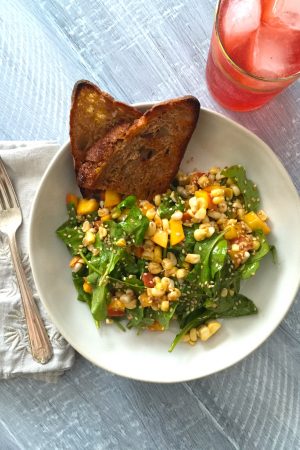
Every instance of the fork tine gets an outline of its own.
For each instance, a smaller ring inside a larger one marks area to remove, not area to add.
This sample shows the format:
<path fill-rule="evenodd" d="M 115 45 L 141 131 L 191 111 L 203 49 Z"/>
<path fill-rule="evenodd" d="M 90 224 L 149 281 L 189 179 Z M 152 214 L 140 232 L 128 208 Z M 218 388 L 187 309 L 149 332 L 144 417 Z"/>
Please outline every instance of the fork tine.
<path fill-rule="evenodd" d="M 19 203 L 14 189 L 10 179 L 7 173 L 5 166 L 1 157 L 0 158 L 0 189 L 2 184 L 2 193 L 1 191 L 3 198 L 7 201 L 5 202 L 10 204 L 9 207 L 18 207 L 19 209 Z"/>

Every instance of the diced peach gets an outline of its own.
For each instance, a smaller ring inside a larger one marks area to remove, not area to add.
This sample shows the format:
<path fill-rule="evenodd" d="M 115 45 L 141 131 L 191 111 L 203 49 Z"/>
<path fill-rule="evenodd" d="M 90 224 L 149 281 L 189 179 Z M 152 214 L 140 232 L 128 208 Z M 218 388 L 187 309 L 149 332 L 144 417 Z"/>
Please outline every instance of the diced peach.
<path fill-rule="evenodd" d="M 104 207 L 109 208 L 115 206 L 120 203 L 121 199 L 121 195 L 118 193 L 112 190 L 106 190 L 105 193 L 104 203 Z"/>
<path fill-rule="evenodd" d="M 214 205 L 212 201 L 211 195 L 205 190 L 199 190 L 195 192 L 195 196 L 198 198 L 202 198 L 204 201 L 205 202 L 204 207 L 210 209 L 214 208 Z"/>
<path fill-rule="evenodd" d="M 119 299 L 115 298 L 113 298 L 109 304 L 108 306 L 108 310 L 111 311 L 123 311 L 125 310 L 125 306 Z"/>
<path fill-rule="evenodd" d="M 236 228 L 233 224 L 233 226 L 229 227 L 226 230 L 224 237 L 226 240 L 230 240 L 234 239 L 238 237 L 238 233 Z"/>
<path fill-rule="evenodd" d="M 89 214 L 95 211 L 99 208 L 99 204 L 97 200 L 95 199 L 80 199 L 77 206 L 77 214 L 80 215 L 84 215 Z"/>
<path fill-rule="evenodd" d="M 173 246 L 185 239 L 184 231 L 183 230 L 182 222 L 183 221 L 170 219 L 169 224 L 171 232 L 170 237 L 170 242 L 172 246 Z"/>
<path fill-rule="evenodd" d="M 269 234 L 271 230 L 267 224 L 259 218 L 257 214 L 253 211 L 252 211 L 248 213 L 243 217 L 243 221 L 254 231 L 255 230 L 259 230 L 263 231 L 264 234 Z"/>
<path fill-rule="evenodd" d="M 163 230 L 157 230 L 156 232 L 151 238 L 152 241 L 164 248 L 167 248 L 168 242 L 168 232 Z"/>

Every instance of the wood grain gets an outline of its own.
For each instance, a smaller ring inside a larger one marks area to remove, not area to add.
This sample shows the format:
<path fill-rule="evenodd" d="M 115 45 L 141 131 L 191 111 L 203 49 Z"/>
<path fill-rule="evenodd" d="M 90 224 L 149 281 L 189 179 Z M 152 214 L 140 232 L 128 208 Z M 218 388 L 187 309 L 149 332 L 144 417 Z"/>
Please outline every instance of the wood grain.
<path fill-rule="evenodd" d="M 206 88 L 204 72 L 213 20 L 215 0 L 173 0 L 119 0 L 114 2 L 107 0 L 41 0 L 37 2 L 30 0 L 4 1 L 0 3 L 0 50 L 2 71 L 0 81 L 0 139 L 56 139 L 63 142 L 68 136 L 67 123 L 71 89 L 77 79 L 86 78 L 97 83 L 119 99 L 131 102 L 156 100 L 189 93 L 197 96 L 203 105 L 226 114 L 250 129 L 267 142 L 282 161 L 300 192 L 300 150 L 300 88 L 297 82 L 263 109 L 249 113 L 233 113 L 222 109 L 210 96 Z M 300 353 L 300 312 L 299 299 L 275 333 L 252 355 L 228 370 L 201 380 L 173 385 L 147 384 L 120 378 L 95 367 L 79 356 L 74 368 L 53 385 L 22 379 L 0 382 L 0 448 L 5 449 L 150 449 L 300 449 L 299 391 Z"/>

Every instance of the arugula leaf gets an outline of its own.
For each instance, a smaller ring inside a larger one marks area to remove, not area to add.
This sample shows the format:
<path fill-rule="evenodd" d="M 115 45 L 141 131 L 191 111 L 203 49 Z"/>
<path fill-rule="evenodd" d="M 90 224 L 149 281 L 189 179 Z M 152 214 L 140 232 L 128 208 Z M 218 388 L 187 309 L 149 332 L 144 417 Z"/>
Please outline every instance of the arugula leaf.
<path fill-rule="evenodd" d="M 196 265 L 194 270 L 200 268 L 200 282 L 203 283 L 210 281 L 212 275 L 211 274 L 210 258 L 212 250 L 215 246 L 223 237 L 224 231 L 216 236 L 214 235 L 210 238 L 196 243 L 194 252 L 200 254 L 200 263 Z"/>
<path fill-rule="evenodd" d="M 176 336 L 173 341 L 168 351 L 172 352 L 176 346 L 182 339 L 185 334 L 193 328 L 197 327 L 208 320 L 215 318 L 216 318 L 216 314 L 213 312 L 209 311 L 205 311 L 205 312 L 200 313 L 198 317 L 195 318 L 189 322 L 187 324 Z"/>
<path fill-rule="evenodd" d="M 139 294 L 145 290 L 145 286 L 144 286 L 143 282 L 134 276 L 125 277 L 121 279 L 115 278 L 111 276 L 108 276 L 109 280 L 113 283 L 117 283 L 123 285 L 126 287 L 131 289 L 138 294 Z"/>
<path fill-rule="evenodd" d="M 137 245 L 141 245 L 143 242 L 145 234 L 148 228 L 149 220 L 146 216 L 145 217 L 137 206 L 133 206 L 129 212 L 128 216 L 124 221 L 119 224 L 122 229 L 125 233 L 127 235 L 131 236 L 136 246 Z"/>
<path fill-rule="evenodd" d="M 169 310 L 168 312 L 158 311 L 153 311 L 153 316 L 160 324 L 164 329 L 165 330 L 169 328 L 169 325 L 170 321 L 174 315 L 175 312 L 177 307 L 178 303 L 171 305 Z"/>
<path fill-rule="evenodd" d="M 170 219 L 173 213 L 178 210 L 180 211 L 184 211 L 184 201 L 180 196 L 178 193 L 174 192 L 173 195 L 174 201 L 169 194 L 162 195 L 160 205 L 158 209 L 158 213 L 162 219 L 165 218 Z"/>
<path fill-rule="evenodd" d="M 92 314 L 94 319 L 99 323 L 105 319 L 107 315 L 107 302 L 109 298 L 109 293 L 108 286 L 106 285 L 99 285 L 94 289 L 92 294 L 91 311 Z"/>
<path fill-rule="evenodd" d="M 72 255 L 78 255 L 79 251 L 79 246 L 82 245 L 82 240 L 84 236 L 83 235 L 82 230 L 78 229 L 76 229 L 72 226 L 70 225 L 69 221 L 68 221 L 57 229 L 56 232 L 57 236 L 65 243 Z"/>
<path fill-rule="evenodd" d="M 67 202 L 67 210 L 69 219 L 68 221 L 70 226 L 76 226 L 77 224 L 77 217 L 75 204 L 73 202 L 69 202 L 68 204 Z"/>
<path fill-rule="evenodd" d="M 259 193 L 257 187 L 251 180 L 247 179 L 246 174 L 245 168 L 239 165 L 235 165 L 225 169 L 220 173 L 226 177 L 233 178 L 239 188 L 244 199 L 246 208 L 249 211 L 257 211 L 259 207 L 260 201 Z"/>
<path fill-rule="evenodd" d="M 131 195 L 129 196 L 128 196 L 119 203 L 116 208 L 120 210 L 127 208 L 129 208 L 133 207 L 136 203 L 137 200 L 136 197 L 137 196 Z"/>
<path fill-rule="evenodd" d="M 115 242 L 121 238 L 124 237 L 124 232 L 120 224 L 113 221 L 107 221 L 106 223 L 108 228 L 108 232 L 112 242 Z"/>
<path fill-rule="evenodd" d="M 216 243 L 216 244 L 213 248 L 213 249 L 211 253 L 211 274 L 212 278 L 214 278 L 216 273 L 220 271 L 223 267 L 226 259 L 227 253 L 227 246 L 228 248 L 227 241 L 223 239 Z"/>
<path fill-rule="evenodd" d="M 245 264 L 244 263 L 240 270 L 240 275 L 242 279 L 247 279 L 254 276 L 260 265 L 261 259 L 267 255 L 271 250 L 271 248 L 266 239 L 262 231 L 259 230 L 254 233 L 260 240 L 260 246 L 258 250 L 249 257 Z"/>
<path fill-rule="evenodd" d="M 77 273 L 74 273 L 73 271 L 72 276 L 73 282 L 76 289 L 78 295 L 77 298 L 79 301 L 86 302 L 89 306 L 91 302 L 91 294 L 86 293 L 83 289 L 84 278 Z"/>
<path fill-rule="evenodd" d="M 231 297 L 221 298 L 218 300 L 207 300 L 203 303 L 207 310 L 199 310 L 199 314 L 194 314 L 182 329 L 176 336 L 168 351 L 172 352 L 176 346 L 181 340 L 184 335 L 193 328 L 197 327 L 211 319 L 234 317 L 238 317 L 255 314 L 258 312 L 257 308 L 253 302 L 242 294 L 238 294 Z"/>
<path fill-rule="evenodd" d="M 99 277 L 99 274 L 95 272 L 91 272 L 86 278 L 86 280 L 89 284 L 94 285 L 96 285 Z"/>
<path fill-rule="evenodd" d="M 136 327 L 140 324 L 142 320 L 144 315 L 144 311 L 142 307 L 137 307 L 131 310 L 130 311 L 130 318 L 127 324 L 127 328 L 130 329 Z"/>
<path fill-rule="evenodd" d="M 237 294 L 233 296 L 221 297 L 216 300 L 207 300 L 203 303 L 205 308 L 218 314 L 218 317 L 238 317 L 257 313 L 257 308 L 253 302 L 245 296 L 241 294 Z"/>

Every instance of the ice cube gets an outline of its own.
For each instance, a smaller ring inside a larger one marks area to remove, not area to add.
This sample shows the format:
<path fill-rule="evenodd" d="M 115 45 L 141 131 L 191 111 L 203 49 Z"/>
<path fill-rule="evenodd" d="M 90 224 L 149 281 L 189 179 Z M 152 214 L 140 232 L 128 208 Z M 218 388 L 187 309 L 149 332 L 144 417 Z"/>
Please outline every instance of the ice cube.
<path fill-rule="evenodd" d="M 221 10 L 221 37 L 226 50 L 229 54 L 237 47 L 246 40 L 253 31 L 257 30 L 260 24 L 261 16 L 261 4 L 260 0 L 232 0 L 224 3 L 224 7 Z"/>
<path fill-rule="evenodd" d="M 262 19 L 264 22 L 274 26 L 285 26 L 292 30 L 296 30 L 300 31 L 300 0 L 262 0 Z"/>
<path fill-rule="evenodd" d="M 256 31 L 253 48 L 249 55 L 249 59 L 247 62 L 248 70 L 252 73 L 256 75 L 268 78 L 276 78 L 289 75 L 298 71 L 300 63 L 299 44 L 298 39 L 295 40 L 294 33 L 285 29 L 284 29 L 264 24 Z"/>

